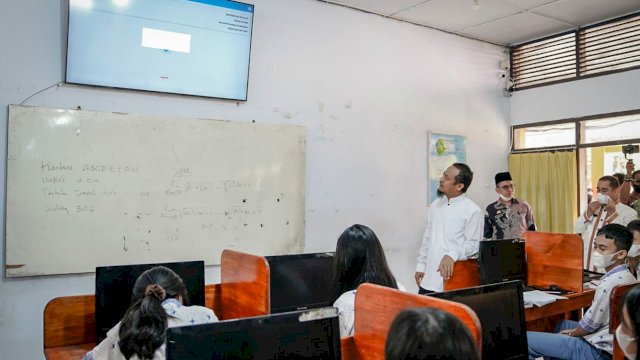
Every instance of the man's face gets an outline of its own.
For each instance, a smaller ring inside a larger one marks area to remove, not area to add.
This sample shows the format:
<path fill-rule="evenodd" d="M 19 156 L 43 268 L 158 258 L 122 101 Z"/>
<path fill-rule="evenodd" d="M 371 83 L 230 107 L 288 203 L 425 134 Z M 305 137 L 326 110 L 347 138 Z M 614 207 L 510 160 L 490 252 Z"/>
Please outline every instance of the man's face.
<path fill-rule="evenodd" d="M 609 181 L 607 180 L 599 180 L 597 184 L 597 192 L 604 195 L 608 195 L 611 199 L 616 200 L 617 200 L 617 192 L 612 187 Z"/>
<path fill-rule="evenodd" d="M 449 166 L 445 171 L 440 179 L 439 186 L 438 190 L 449 197 L 455 196 L 459 195 L 464 186 L 463 184 L 456 184 L 455 179 L 459 172 L 457 168 L 453 166 Z"/>
<path fill-rule="evenodd" d="M 497 184 L 496 187 L 496 192 L 506 198 L 513 198 L 515 191 L 515 186 L 512 180 L 505 180 L 507 181 L 502 181 Z"/>
<path fill-rule="evenodd" d="M 640 245 L 640 231 L 632 231 L 633 237 L 633 244 L 636 245 Z"/>
<path fill-rule="evenodd" d="M 613 239 L 609 239 L 602 235 L 598 235 L 594 241 L 594 250 L 604 255 L 611 255 L 618 252 Z"/>
<path fill-rule="evenodd" d="M 639 192 L 640 192 L 639 188 L 640 190 L 640 172 L 636 174 L 633 177 L 632 185 L 634 189 L 634 191 Z"/>

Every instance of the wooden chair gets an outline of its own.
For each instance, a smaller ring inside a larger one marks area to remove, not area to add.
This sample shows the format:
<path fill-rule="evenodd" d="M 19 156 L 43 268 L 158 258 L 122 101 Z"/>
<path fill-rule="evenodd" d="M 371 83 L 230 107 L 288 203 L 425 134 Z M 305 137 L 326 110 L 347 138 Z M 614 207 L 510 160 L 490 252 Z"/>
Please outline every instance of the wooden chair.
<path fill-rule="evenodd" d="M 79 296 L 58 297 L 49 301 L 45 307 L 43 315 L 43 326 L 44 352 L 46 360 L 56 360 L 79 359 L 96 345 L 95 312 L 95 295 L 77 295 Z M 220 284 L 205 285 L 205 306 L 213 309 L 217 316 L 222 319 Z"/>
<path fill-rule="evenodd" d="M 480 278 L 478 264 L 478 259 L 470 259 L 468 260 L 458 261 L 454 263 L 453 274 L 449 280 L 444 281 L 444 291 L 448 291 L 463 288 L 474 287 L 480 285 Z"/>
<path fill-rule="evenodd" d="M 478 350 L 481 351 L 482 346 L 482 335 L 480 322 L 476 314 L 465 305 L 441 299 L 404 292 L 398 290 L 371 284 L 360 285 L 356 293 L 355 308 L 354 336 L 341 339 L 342 353 L 342 360 L 369 360 L 384 359 L 384 348 L 388 332 L 392 322 L 399 312 L 407 308 L 418 307 L 437 307 L 454 315 L 466 325 L 476 342 Z"/>
<path fill-rule="evenodd" d="M 542 232 L 525 232 L 523 236 L 525 240 L 525 249 L 527 257 L 527 282 L 529 286 L 546 288 L 550 285 L 556 285 L 562 289 L 579 293 L 583 292 L 583 242 L 579 235 Z"/>
<path fill-rule="evenodd" d="M 610 295 L 610 308 L 609 331 L 614 337 L 614 341 L 613 345 L 614 349 L 613 356 L 613 360 L 623 360 L 625 357 L 615 337 L 615 330 L 623 320 L 620 313 L 622 302 L 626 294 L 630 289 L 639 284 L 638 282 L 630 284 L 617 286 L 612 289 Z"/>
<path fill-rule="evenodd" d="M 270 274 L 268 262 L 265 257 L 226 249 L 222 251 L 221 260 L 221 303 L 224 319 L 233 319 L 254 316 L 265 315 L 270 313 Z"/>

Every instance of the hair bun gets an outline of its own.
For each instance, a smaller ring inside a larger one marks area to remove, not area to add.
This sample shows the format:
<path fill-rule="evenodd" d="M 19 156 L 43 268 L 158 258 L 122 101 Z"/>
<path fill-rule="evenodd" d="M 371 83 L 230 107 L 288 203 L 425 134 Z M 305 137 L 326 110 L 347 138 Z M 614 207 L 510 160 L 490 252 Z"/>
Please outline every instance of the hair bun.
<path fill-rule="evenodd" d="M 151 284 L 146 287 L 145 292 L 145 296 L 154 296 L 160 300 L 161 301 L 165 299 L 166 295 L 166 291 L 159 285 L 155 284 Z"/>

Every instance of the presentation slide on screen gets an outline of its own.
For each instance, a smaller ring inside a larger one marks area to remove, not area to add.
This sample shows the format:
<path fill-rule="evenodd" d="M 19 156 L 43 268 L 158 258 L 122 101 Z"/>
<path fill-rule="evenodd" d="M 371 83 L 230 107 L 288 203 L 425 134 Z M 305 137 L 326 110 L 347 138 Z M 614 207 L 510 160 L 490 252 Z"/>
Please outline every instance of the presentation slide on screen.
<path fill-rule="evenodd" d="M 214 0 L 189 1 L 185 0 L 70 0 L 67 63 L 67 82 L 94 85 L 246 100 L 253 13 L 253 5 L 228 1 Z"/>

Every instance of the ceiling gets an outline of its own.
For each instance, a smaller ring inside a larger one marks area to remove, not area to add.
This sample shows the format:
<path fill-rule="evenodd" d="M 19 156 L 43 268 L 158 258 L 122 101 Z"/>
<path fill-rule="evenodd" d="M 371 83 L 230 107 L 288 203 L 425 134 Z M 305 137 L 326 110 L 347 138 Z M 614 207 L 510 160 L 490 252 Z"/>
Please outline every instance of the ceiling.
<path fill-rule="evenodd" d="M 640 0 L 318 0 L 320 1 L 342 5 L 393 18 L 500 45 L 513 45 L 581 27 L 624 15 L 640 11 Z"/>

